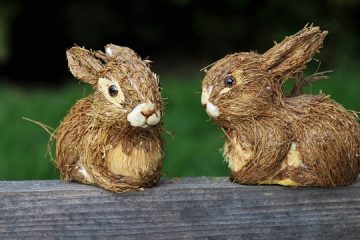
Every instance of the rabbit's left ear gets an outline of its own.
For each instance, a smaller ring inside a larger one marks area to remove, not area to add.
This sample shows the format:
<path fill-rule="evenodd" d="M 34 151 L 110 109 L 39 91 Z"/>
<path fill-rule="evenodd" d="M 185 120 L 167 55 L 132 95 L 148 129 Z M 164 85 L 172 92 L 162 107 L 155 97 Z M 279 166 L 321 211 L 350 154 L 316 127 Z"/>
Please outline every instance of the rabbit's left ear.
<path fill-rule="evenodd" d="M 66 55 L 67 55 L 68 65 L 71 72 L 75 77 L 83 81 L 92 85 L 96 84 L 99 78 L 100 74 L 104 67 L 103 63 L 95 55 L 95 53 L 83 48 L 79 47 L 72 47 L 71 49 L 67 50 Z"/>
<path fill-rule="evenodd" d="M 105 47 L 105 54 L 109 57 L 117 60 L 124 61 L 131 61 L 135 59 L 140 59 L 138 55 L 131 49 L 127 47 L 124 47 L 113 44 L 107 44 Z"/>
<path fill-rule="evenodd" d="M 317 27 L 305 27 L 297 33 L 291 36 L 285 38 L 281 43 L 277 44 L 266 52 L 261 56 L 261 61 L 263 69 L 270 71 L 272 76 L 276 79 L 285 79 L 289 77 L 295 73 L 299 72 L 305 67 L 306 63 L 310 61 L 314 55 L 322 45 L 323 41 L 326 36 L 328 32 L 326 31 L 322 31 Z"/>

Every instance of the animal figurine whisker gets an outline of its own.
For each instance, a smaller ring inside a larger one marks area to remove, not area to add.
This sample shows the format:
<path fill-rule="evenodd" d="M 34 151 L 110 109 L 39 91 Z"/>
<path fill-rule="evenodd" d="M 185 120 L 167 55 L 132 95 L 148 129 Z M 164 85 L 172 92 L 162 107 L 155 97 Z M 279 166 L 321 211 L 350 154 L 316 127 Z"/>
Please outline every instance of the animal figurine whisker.
<path fill-rule="evenodd" d="M 307 78 L 302 78 L 302 71 L 322 45 L 327 32 L 313 26 L 305 26 L 302 30 L 277 44 L 263 54 L 252 52 L 245 52 L 230 54 L 210 65 L 203 80 L 201 102 L 210 118 L 216 122 L 225 132 L 226 140 L 223 150 L 224 157 L 231 171 L 230 179 L 235 182 L 243 184 L 277 184 L 287 186 L 315 186 L 328 187 L 348 185 L 356 181 L 360 171 L 360 127 L 356 116 L 334 101 L 328 96 L 321 93 L 317 95 L 302 94 L 300 89 L 314 81 L 326 78 L 325 73 L 321 72 Z M 294 86 L 289 97 L 285 96 L 282 90 L 283 83 L 290 78 L 296 78 Z"/>
<path fill-rule="evenodd" d="M 104 51 L 90 51 L 80 47 L 73 47 L 67 51 L 68 67 L 74 76 L 84 82 L 89 84 L 95 89 L 94 93 L 78 101 L 71 109 L 55 132 L 56 144 L 56 165 L 63 179 L 97 186 L 115 192 L 121 192 L 135 190 L 156 185 L 159 181 L 163 155 L 162 128 L 163 102 L 159 90 L 157 76 L 149 69 L 149 61 L 143 60 L 130 48 L 122 47 L 112 44 L 107 44 Z"/>

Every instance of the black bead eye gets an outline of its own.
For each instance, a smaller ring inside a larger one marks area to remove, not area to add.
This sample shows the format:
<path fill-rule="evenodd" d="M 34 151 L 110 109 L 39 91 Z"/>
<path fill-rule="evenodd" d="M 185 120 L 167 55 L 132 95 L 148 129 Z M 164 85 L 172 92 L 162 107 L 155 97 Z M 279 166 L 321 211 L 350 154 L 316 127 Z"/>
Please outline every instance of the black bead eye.
<path fill-rule="evenodd" d="M 108 90 L 110 96 L 113 97 L 117 96 L 118 92 L 118 90 L 116 86 L 115 85 L 111 85 Z"/>
<path fill-rule="evenodd" d="M 235 79 L 232 75 L 229 75 L 225 77 L 224 83 L 226 87 L 231 87 L 235 84 L 236 80 Z"/>

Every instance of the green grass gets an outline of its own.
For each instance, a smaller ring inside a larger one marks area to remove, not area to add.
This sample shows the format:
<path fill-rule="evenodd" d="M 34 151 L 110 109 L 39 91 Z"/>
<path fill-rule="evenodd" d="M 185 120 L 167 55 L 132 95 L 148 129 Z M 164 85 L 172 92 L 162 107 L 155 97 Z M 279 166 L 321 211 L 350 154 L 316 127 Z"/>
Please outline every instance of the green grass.
<path fill-rule="evenodd" d="M 201 77 L 183 81 L 176 80 L 176 78 L 171 78 L 167 81 L 164 80 L 163 89 L 163 96 L 167 98 L 164 121 L 165 128 L 175 133 L 174 138 L 169 135 L 165 135 L 165 150 L 164 173 L 170 176 L 199 176 L 203 175 L 210 176 L 223 175 L 227 174 L 227 167 L 222 158 L 219 150 L 222 145 L 224 140 L 220 129 L 216 127 L 213 123 L 207 120 L 209 119 L 200 103 L 201 89 L 200 81 Z"/>
<path fill-rule="evenodd" d="M 0 85 L 0 180 L 29 179 L 54 179 L 59 178 L 49 157 L 45 157 L 48 138 L 48 134 L 38 126 L 21 118 L 27 117 L 41 122 L 53 127 L 57 126 L 60 121 L 77 99 L 87 95 L 91 90 L 84 84 L 73 84 L 60 89 L 50 90 L 44 89 L 30 90 L 23 88 L 16 88 L 5 85 Z M 176 135 L 164 134 L 165 140 L 165 155 L 163 173 L 168 176 L 206 176 L 227 175 L 228 171 L 219 150 L 223 144 L 224 138 L 221 130 L 209 120 L 200 103 L 201 75 L 191 77 L 187 76 L 161 74 L 161 80 L 163 89 L 162 94 L 166 102 L 166 107 L 164 119 L 165 128 Z M 315 83 L 308 91 L 316 93 L 321 89 L 349 109 L 360 111 L 360 72 L 355 64 L 343 64 L 330 75 L 330 79 Z"/>

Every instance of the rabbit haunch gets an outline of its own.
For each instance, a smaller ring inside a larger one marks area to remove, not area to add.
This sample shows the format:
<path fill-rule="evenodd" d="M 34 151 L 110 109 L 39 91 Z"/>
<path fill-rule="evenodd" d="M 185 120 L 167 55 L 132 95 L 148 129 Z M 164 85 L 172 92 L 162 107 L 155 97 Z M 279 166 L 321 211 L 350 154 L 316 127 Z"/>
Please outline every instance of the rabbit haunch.
<path fill-rule="evenodd" d="M 320 48 L 327 33 L 320 31 L 318 27 L 310 26 L 287 38 L 263 54 L 251 53 L 237 53 L 226 56 L 212 65 L 207 72 L 203 82 L 201 102 L 209 116 L 219 125 L 223 128 L 227 138 L 224 148 L 224 156 L 232 172 L 231 179 L 236 182 L 248 184 L 278 184 L 290 186 L 327 186 L 348 185 L 355 181 L 360 171 L 360 129 L 356 116 L 325 95 L 300 95 L 289 97 L 283 96 L 282 87 L 284 81 L 301 73 L 306 64 Z"/>
<path fill-rule="evenodd" d="M 158 80 L 155 74 L 151 72 L 147 60 L 143 61 L 134 51 L 128 48 L 110 44 L 105 47 L 105 53 L 101 51 L 91 51 L 78 47 L 74 47 L 66 51 L 70 70 L 75 77 L 93 86 L 95 90 L 93 94 L 79 101 L 74 105 L 57 130 L 56 135 L 57 144 L 56 149 L 56 165 L 64 179 L 98 186 L 116 192 L 120 192 L 153 186 L 159 181 L 163 155 L 161 134 L 162 130 L 161 117 L 163 110 L 163 105 L 158 86 Z"/>

